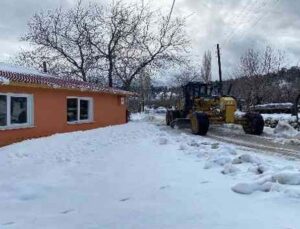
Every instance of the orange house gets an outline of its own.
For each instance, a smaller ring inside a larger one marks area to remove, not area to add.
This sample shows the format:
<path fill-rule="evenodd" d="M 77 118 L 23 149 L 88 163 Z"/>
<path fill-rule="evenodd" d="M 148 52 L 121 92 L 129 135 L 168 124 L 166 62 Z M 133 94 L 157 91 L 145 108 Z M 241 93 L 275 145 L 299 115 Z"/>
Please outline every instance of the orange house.
<path fill-rule="evenodd" d="M 94 84 L 75 80 L 67 80 L 44 74 L 23 69 L 17 69 L 10 67 L 0 65 L 0 146 L 2 146 L 27 139 L 51 135 L 57 133 L 61 133 L 81 130 L 85 130 L 113 125 L 126 123 L 126 97 L 133 94 L 125 91 L 109 88 L 104 88 Z"/>

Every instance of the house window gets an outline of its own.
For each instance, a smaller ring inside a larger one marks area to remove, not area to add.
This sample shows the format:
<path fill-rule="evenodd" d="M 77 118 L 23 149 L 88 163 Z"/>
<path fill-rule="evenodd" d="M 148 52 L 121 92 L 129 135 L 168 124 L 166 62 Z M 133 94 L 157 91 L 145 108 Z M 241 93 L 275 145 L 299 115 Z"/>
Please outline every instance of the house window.
<path fill-rule="evenodd" d="M 3 129 L 23 127 L 29 126 L 33 124 L 33 98 L 31 95 L 23 94 L 14 94 L 10 93 L 4 94 L 0 93 L 0 128 Z"/>
<path fill-rule="evenodd" d="M 90 98 L 74 97 L 70 97 L 68 98 L 67 99 L 67 121 L 70 123 L 91 122 L 93 119 L 93 100 Z"/>

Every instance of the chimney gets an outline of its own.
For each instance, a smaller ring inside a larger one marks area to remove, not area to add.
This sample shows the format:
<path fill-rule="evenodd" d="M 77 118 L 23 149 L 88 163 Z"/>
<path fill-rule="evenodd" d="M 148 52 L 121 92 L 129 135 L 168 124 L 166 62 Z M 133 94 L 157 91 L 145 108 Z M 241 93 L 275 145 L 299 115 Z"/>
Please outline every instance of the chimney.
<path fill-rule="evenodd" d="M 43 72 L 46 73 L 47 73 L 47 65 L 45 61 L 43 61 Z"/>

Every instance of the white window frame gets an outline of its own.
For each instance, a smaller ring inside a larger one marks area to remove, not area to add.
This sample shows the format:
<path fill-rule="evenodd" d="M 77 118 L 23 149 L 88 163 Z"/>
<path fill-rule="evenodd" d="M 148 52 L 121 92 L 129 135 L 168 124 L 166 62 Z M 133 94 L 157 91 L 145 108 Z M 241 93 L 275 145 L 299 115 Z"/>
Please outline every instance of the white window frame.
<path fill-rule="evenodd" d="M 0 130 L 4 130 L 13 129 L 23 128 L 32 127 L 34 124 L 34 105 L 33 96 L 32 94 L 16 93 L 0 93 L 0 95 L 5 96 L 6 96 L 7 100 L 7 117 L 6 115 L 7 121 L 6 126 L 0 126 Z M 12 124 L 11 121 L 11 98 L 13 97 L 20 97 L 27 98 L 27 122 L 22 124 Z"/>
<path fill-rule="evenodd" d="M 69 98 L 70 99 L 77 99 L 77 120 L 75 121 L 67 121 L 68 124 L 75 124 L 90 123 L 94 121 L 94 107 L 93 98 L 91 97 L 82 97 L 72 96 L 68 96 L 66 101 L 66 105 Z M 85 120 L 80 120 L 80 101 L 82 100 L 89 101 L 89 108 L 88 112 L 89 118 Z M 68 107 L 65 108 L 67 108 L 66 111 L 68 111 Z"/>

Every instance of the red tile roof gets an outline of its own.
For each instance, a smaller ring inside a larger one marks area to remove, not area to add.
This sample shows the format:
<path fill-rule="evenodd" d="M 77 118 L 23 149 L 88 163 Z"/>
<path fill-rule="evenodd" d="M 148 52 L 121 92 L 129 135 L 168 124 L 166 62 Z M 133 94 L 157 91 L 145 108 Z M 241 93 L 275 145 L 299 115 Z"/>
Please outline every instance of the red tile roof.
<path fill-rule="evenodd" d="M 71 79 L 65 79 L 49 75 L 36 72 L 25 71 L 22 73 L 19 71 L 14 71 L 14 69 L 8 69 L 0 70 L 0 85 L 3 84 L 7 85 L 14 84 L 12 85 L 19 84 L 28 84 L 28 86 L 38 86 L 51 88 L 56 89 L 64 89 L 77 90 L 95 92 L 114 94 L 121 95 L 133 95 L 133 93 L 127 91 L 116 89 L 105 87 L 92 83 Z"/>

